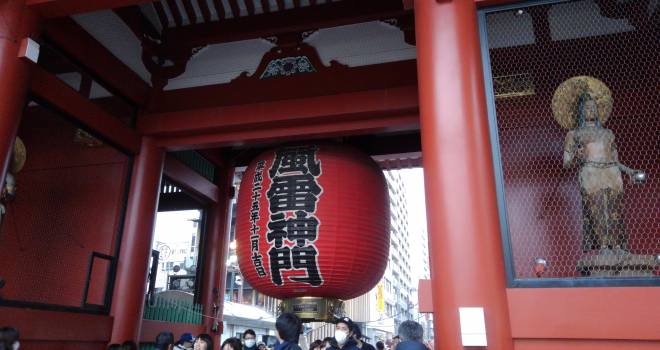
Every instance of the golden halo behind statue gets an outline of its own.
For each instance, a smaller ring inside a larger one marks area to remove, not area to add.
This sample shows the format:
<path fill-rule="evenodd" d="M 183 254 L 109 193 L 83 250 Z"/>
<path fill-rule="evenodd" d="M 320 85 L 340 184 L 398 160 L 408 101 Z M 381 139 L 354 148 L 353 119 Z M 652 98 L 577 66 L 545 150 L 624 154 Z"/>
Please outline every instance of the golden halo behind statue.
<path fill-rule="evenodd" d="M 26 159 L 26 148 L 24 144 L 20 138 L 16 137 L 14 145 L 12 160 L 10 166 L 10 172 L 15 174 L 21 170 L 25 163 Z"/>
<path fill-rule="evenodd" d="M 601 124 L 605 124 L 611 114 L 613 107 L 613 100 L 611 90 L 601 81 L 593 77 L 587 76 L 577 76 L 564 81 L 555 91 L 552 102 L 552 108 L 554 117 L 561 127 L 568 129 L 575 129 L 578 125 L 578 110 L 577 110 L 579 98 L 583 93 L 587 93 L 593 98 L 596 103 L 598 111 L 598 115 Z"/>

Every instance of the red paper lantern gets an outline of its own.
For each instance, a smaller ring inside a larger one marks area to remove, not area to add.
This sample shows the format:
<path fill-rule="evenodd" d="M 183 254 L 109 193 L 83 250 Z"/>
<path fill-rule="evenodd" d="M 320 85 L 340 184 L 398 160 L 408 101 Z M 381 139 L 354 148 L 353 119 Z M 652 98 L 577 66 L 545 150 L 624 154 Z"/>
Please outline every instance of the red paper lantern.
<path fill-rule="evenodd" d="M 236 233 L 239 265 L 245 280 L 256 289 L 267 295 L 282 299 L 310 296 L 343 299 L 350 299 L 368 292 L 380 279 L 386 267 L 388 255 L 390 218 L 387 186 L 381 169 L 371 158 L 352 148 L 328 144 L 278 148 L 264 153 L 251 162 L 243 177 L 237 202 Z"/>

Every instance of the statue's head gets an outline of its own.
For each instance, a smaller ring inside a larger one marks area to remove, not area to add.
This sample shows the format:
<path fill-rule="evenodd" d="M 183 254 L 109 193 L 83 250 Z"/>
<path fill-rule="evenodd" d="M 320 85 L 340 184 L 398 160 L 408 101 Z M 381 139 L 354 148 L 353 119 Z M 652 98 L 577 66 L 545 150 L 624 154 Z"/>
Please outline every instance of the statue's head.
<path fill-rule="evenodd" d="M 600 120 L 598 116 L 598 107 L 596 102 L 589 93 L 585 92 L 579 97 L 578 106 L 579 127 L 583 127 L 585 122 L 594 122 L 598 125 L 600 125 Z"/>

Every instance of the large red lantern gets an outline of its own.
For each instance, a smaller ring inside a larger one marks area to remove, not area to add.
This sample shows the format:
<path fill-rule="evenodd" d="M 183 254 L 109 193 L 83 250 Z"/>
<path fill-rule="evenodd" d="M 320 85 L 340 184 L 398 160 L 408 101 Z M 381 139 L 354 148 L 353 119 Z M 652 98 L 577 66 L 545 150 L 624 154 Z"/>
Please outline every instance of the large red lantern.
<path fill-rule="evenodd" d="M 236 235 L 239 263 L 244 279 L 254 288 L 267 295 L 282 299 L 302 297 L 319 297 L 335 299 L 350 299 L 368 292 L 381 278 L 387 263 L 389 244 L 389 204 L 387 186 L 381 169 L 371 158 L 350 147 L 328 144 L 285 147 L 263 153 L 252 161 L 243 176 L 238 197 L 236 223 Z"/>

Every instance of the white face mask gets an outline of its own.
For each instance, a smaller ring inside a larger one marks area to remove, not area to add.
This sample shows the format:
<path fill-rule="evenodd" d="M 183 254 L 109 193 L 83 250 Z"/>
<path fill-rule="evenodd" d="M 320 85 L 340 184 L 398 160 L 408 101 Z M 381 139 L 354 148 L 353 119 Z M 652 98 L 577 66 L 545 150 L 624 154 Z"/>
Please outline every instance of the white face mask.
<path fill-rule="evenodd" d="M 20 342 L 19 341 L 15 341 L 12 345 L 12 350 L 19 350 L 20 346 Z"/>
<path fill-rule="evenodd" d="M 336 330 L 335 333 L 335 338 L 338 344 L 342 345 L 346 343 L 348 336 L 347 332 L 339 330 Z"/>
<path fill-rule="evenodd" d="M 256 340 L 254 339 L 245 339 L 245 343 L 246 347 L 252 347 L 256 344 Z"/>

